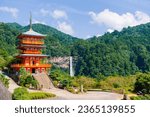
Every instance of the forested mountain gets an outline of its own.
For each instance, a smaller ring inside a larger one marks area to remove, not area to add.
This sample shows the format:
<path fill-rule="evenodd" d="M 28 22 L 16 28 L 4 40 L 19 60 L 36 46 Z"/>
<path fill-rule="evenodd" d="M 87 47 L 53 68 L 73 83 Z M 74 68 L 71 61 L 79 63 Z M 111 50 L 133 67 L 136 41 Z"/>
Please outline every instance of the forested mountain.
<path fill-rule="evenodd" d="M 16 35 L 17 35 L 19 34 L 17 30 L 11 30 L 9 26 L 3 23 L 0 23 L 0 69 L 3 67 L 7 66 L 12 60 L 13 59 L 12 54 L 13 56 L 16 52 L 17 54 L 16 45 Z"/>
<path fill-rule="evenodd" d="M 93 37 L 87 40 L 82 40 L 63 33 L 49 26 L 40 24 L 33 24 L 33 29 L 38 32 L 43 34 L 47 34 L 45 41 L 47 47 L 45 52 L 51 56 L 65 56 L 72 55 L 77 61 L 75 64 L 75 71 L 76 75 L 83 75 L 100 78 L 103 75 L 107 76 L 112 75 L 126 75 L 133 74 L 139 71 L 145 72 L 150 71 L 150 23 L 132 27 L 124 28 L 121 32 L 115 31 L 112 33 L 107 33 L 102 36 L 98 37 Z M 0 49 L 2 52 L 0 52 L 0 57 L 5 60 L 3 54 L 4 50 L 9 56 L 17 53 L 16 47 L 17 41 L 16 36 L 21 32 L 27 31 L 29 28 L 29 26 L 22 26 L 16 23 L 6 23 L 8 24 L 0 23 Z"/>
<path fill-rule="evenodd" d="M 76 65 L 76 74 L 87 75 L 94 77 L 100 77 L 101 75 L 102 74 L 107 76 L 112 75 L 126 75 L 133 74 L 136 72 L 141 71 L 143 72 L 150 71 L 150 23 L 147 24 L 134 27 L 129 27 L 122 30 L 121 32 L 115 31 L 112 33 L 107 33 L 100 37 L 94 37 L 83 43 L 78 43 L 74 44 L 74 46 L 72 50 L 72 54 L 79 57 L 78 61 Z"/>

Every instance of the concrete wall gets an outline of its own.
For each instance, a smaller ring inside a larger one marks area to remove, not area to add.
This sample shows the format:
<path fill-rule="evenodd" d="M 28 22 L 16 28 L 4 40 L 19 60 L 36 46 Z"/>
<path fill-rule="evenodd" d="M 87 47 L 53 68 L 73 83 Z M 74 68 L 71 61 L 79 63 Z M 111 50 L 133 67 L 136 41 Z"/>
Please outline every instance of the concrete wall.
<path fill-rule="evenodd" d="M 11 94 L 8 90 L 2 83 L 0 80 L 0 100 L 11 100 L 12 99 Z"/>

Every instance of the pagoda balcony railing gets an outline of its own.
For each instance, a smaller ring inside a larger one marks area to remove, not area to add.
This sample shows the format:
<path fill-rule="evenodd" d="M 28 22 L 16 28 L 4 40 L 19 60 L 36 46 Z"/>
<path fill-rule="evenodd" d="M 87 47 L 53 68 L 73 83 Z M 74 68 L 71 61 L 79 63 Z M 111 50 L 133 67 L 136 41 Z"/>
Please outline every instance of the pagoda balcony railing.
<path fill-rule="evenodd" d="M 28 64 L 30 65 L 20 64 L 12 64 L 11 67 L 16 68 L 21 68 L 22 67 L 27 68 L 25 67 L 34 68 L 41 68 L 39 67 L 44 68 L 50 68 L 51 66 L 51 64 L 44 64 L 32 65 Z"/>
<path fill-rule="evenodd" d="M 23 51 L 22 54 L 42 54 L 42 52 L 38 51 Z"/>
<path fill-rule="evenodd" d="M 42 41 L 32 41 L 26 40 L 22 40 L 21 43 L 24 44 L 40 44 L 41 45 L 45 43 Z"/>

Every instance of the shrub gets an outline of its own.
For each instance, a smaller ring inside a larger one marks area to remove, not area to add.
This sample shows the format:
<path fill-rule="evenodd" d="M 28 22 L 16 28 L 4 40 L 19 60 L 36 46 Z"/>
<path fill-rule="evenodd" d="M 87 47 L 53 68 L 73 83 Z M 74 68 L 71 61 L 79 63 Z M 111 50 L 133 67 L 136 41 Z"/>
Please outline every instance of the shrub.
<path fill-rule="evenodd" d="M 80 84 L 76 81 L 78 80 L 74 79 L 71 81 L 71 85 L 74 87 L 80 87 Z"/>
<path fill-rule="evenodd" d="M 12 99 L 17 100 L 29 100 L 30 98 L 28 95 L 29 93 L 26 88 L 22 87 L 17 88 L 15 89 L 13 94 L 12 95 Z"/>
<path fill-rule="evenodd" d="M 135 90 L 134 89 L 134 85 L 136 80 L 136 76 L 120 77 L 122 76 L 113 76 L 111 77 L 107 77 L 105 80 L 101 81 L 100 81 L 99 85 L 101 89 L 106 90 L 112 90 L 120 93 L 124 91 L 123 90 L 126 92 Z"/>
<path fill-rule="evenodd" d="M 38 82 L 34 79 L 30 73 L 26 72 L 27 71 L 23 68 L 21 68 L 19 72 L 20 76 L 19 75 L 20 79 L 19 77 L 20 81 L 20 86 L 21 86 L 25 87 L 30 88 L 30 86 L 35 87 L 33 88 L 37 88 Z"/>
<path fill-rule="evenodd" d="M 26 88 L 22 87 L 18 87 L 20 88 L 16 88 L 14 91 L 13 95 L 12 96 L 13 100 L 30 100 L 39 99 L 43 99 L 48 98 L 55 97 L 55 95 L 50 93 L 42 92 L 35 92 L 29 93 Z"/>
<path fill-rule="evenodd" d="M 58 87 L 58 81 L 54 80 L 56 81 L 53 81 L 54 86 L 57 87 Z"/>
<path fill-rule="evenodd" d="M 135 87 L 134 91 L 137 92 L 141 91 L 141 92 L 145 94 L 149 94 L 150 92 L 150 73 L 146 74 L 140 74 L 137 78 L 137 79 L 135 83 Z"/>
<path fill-rule="evenodd" d="M 97 84 L 96 85 L 96 80 L 92 78 L 90 78 L 83 76 L 81 76 L 75 79 L 78 84 L 81 85 L 82 84 L 85 89 L 90 89 L 95 88 Z"/>
<path fill-rule="evenodd" d="M 34 93 L 29 93 L 29 95 L 30 99 L 34 100 L 35 99 L 43 99 L 48 98 L 55 97 L 55 95 L 50 93 L 40 92 L 32 92 Z"/>
<path fill-rule="evenodd" d="M 119 83 L 113 83 L 113 87 L 116 88 L 120 88 L 121 87 Z"/>
<path fill-rule="evenodd" d="M 69 87 L 71 85 L 71 81 L 69 80 L 65 80 L 67 79 L 63 80 L 59 83 L 61 83 L 63 88 L 65 87 Z"/>
<path fill-rule="evenodd" d="M 150 95 L 146 94 L 147 95 L 142 96 L 144 95 L 137 96 L 133 96 L 129 98 L 132 100 L 150 100 Z"/>
<path fill-rule="evenodd" d="M 4 86 L 8 88 L 9 86 L 9 79 L 8 79 L 2 74 L 0 74 L 0 80 L 4 85 Z"/>
<path fill-rule="evenodd" d="M 68 87 L 66 88 L 67 90 L 68 91 L 75 94 L 76 93 L 74 89 L 72 88 L 74 87 Z"/>

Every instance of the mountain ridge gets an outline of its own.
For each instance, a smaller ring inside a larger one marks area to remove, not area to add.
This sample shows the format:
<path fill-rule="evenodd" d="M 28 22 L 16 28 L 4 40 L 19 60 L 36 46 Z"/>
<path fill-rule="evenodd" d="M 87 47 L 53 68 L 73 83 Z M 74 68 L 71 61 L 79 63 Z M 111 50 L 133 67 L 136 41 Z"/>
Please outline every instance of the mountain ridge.
<path fill-rule="evenodd" d="M 87 40 L 83 40 L 63 33 L 55 29 L 50 27 L 42 24 L 33 24 L 33 29 L 40 33 L 47 34 L 47 37 L 45 39 L 45 43 L 47 47 L 43 52 L 47 54 L 51 57 L 68 56 L 73 56 L 77 59 L 74 67 L 76 75 L 84 75 L 97 78 L 103 75 L 107 76 L 112 75 L 127 75 L 134 74 L 137 72 L 146 72 L 150 71 L 150 33 L 149 35 L 150 29 L 150 23 L 146 23 L 148 24 L 143 24 L 138 26 L 125 28 L 121 31 L 115 31 L 111 33 L 106 33 L 103 35 L 98 37 L 94 36 Z M 0 45 L 1 49 L 14 56 L 17 52 L 16 48 L 17 44 L 17 38 L 16 40 L 17 35 L 21 32 L 27 31 L 29 28 L 29 26 L 22 26 L 16 23 L 12 24 L 8 23 L 9 24 L 1 23 L 0 26 L 0 41 L 2 44 Z M 5 57 L 2 56 L 3 61 Z"/>

